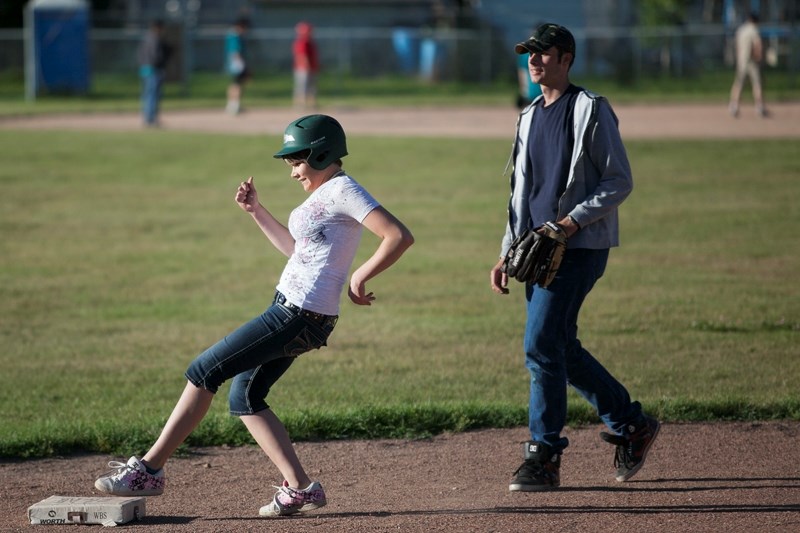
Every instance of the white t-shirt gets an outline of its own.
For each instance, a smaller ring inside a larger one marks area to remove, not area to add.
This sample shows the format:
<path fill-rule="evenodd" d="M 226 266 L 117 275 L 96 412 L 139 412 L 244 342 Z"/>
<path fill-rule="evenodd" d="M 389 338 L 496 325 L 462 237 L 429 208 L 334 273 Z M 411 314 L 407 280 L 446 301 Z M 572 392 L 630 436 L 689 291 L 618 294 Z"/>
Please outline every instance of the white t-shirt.
<path fill-rule="evenodd" d="M 754 57 L 754 50 L 757 46 L 761 46 L 760 42 L 761 38 L 759 33 L 758 26 L 754 23 L 748 21 L 739 27 L 735 34 L 737 61 L 737 67 L 743 68 L 752 63 L 757 62 L 758 58 Z"/>
<path fill-rule="evenodd" d="M 289 302 L 310 311 L 327 315 L 338 315 L 341 293 L 357 250 L 362 232 L 362 221 L 374 209 L 380 205 L 364 188 L 349 176 L 342 172 L 324 183 L 290 214 L 288 228 L 295 241 L 295 248 L 281 276 L 277 288 Z"/>

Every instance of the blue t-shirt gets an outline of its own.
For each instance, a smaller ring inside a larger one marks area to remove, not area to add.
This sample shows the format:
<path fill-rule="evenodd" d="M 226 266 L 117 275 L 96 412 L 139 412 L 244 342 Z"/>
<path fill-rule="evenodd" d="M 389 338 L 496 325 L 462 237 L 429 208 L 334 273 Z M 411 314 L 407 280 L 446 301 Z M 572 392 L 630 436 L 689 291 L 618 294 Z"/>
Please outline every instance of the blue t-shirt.
<path fill-rule="evenodd" d="M 239 74 L 244 66 L 244 64 L 239 65 L 235 65 L 232 60 L 234 54 L 238 54 L 243 59 L 245 56 L 245 48 L 244 41 L 241 35 L 231 29 L 226 35 L 225 40 L 225 49 L 226 67 L 229 72 L 234 75 Z"/>
<path fill-rule="evenodd" d="M 527 93 L 521 96 L 525 96 L 531 101 L 543 93 L 539 84 L 533 82 L 528 73 L 527 80 Z M 528 54 L 518 54 L 518 68 L 526 71 L 528 70 L 529 56 Z"/>
<path fill-rule="evenodd" d="M 528 156 L 530 165 L 532 185 L 529 199 L 532 227 L 536 228 L 548 221 L 555 221 L 558 214 L 558 203 L 565 190 L 570 168 L 570 164 L 574 142 L 573 133 L 573 112 L 575 101 L 580 91 L 578 87 L 571 84 L 558 100 L 546 107 L 543 99 L 537 104 L 533 114 L 528 141 Z"/>

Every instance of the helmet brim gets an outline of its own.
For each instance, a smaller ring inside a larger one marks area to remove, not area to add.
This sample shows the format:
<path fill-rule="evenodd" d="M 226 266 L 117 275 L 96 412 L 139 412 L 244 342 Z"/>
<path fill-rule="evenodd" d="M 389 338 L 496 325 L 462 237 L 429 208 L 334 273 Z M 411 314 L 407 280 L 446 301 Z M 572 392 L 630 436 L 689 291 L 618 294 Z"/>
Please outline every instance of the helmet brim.
<path fill-rule="evenodd" d="M 273 158 L 284 158 L 287 156 L 298 153 L 303 151 L 305 149 L 294 146 L 284 146 L 281 150 L 274 154 Z"/>

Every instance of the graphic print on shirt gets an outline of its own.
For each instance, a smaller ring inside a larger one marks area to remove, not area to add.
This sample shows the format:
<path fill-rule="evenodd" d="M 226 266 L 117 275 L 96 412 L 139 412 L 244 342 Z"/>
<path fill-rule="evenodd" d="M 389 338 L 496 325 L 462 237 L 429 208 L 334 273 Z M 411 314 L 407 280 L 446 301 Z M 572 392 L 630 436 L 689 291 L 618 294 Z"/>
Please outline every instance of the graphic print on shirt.
<path fill-rule="evenodd" d="M 302 264 L 309 264 L 314 260 L 315 252 L 319 249 L 319 245 L 326 243 L 325 226 L 324 222 L 330 215 L 327 203 L 333 204 L 331 200 L 327 202 L 321 198 L 309 204 L 299 214 L 301 215 L 294 229 L 297 235 L 296 239 L 299 245 L 296 249 L 298 253 L 298 261 Z"/>
<path fill-rule="evenodd" d="M 305 203 L 296 209 L 290 223 L 290 229 L 296 241 L 295 252 L 291 260 L 301 265 L 310 266 L 319 260 L 317 256 L 320 251 L 325 255 L 325 247 L 330 246 L 326 234 L 326 220 L 330 220 L 331 214 L 330 209 L 336 202 L 332 199 L 320 194 L 320 196 Z M 296 291 L 306 293 L 315 280 L 299 275 L 301 271 L 293 270 L 284 280 Z"/>

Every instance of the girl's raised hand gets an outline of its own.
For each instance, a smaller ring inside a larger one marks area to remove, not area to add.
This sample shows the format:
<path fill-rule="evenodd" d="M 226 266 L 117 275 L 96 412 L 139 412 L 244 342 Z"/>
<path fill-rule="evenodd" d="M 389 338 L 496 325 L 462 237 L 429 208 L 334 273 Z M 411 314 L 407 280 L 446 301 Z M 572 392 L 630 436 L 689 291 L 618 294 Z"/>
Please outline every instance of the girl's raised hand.
<path fill-rule="evenodd" d="M 259 203 L 257 192 L 253 183 L 253 178 L 251 175 L 247 181 L 241 182 L 238 188 L 235 196 L 235 200 L 243 210 L 250 213 L 254 212 Z"/>

